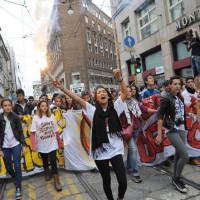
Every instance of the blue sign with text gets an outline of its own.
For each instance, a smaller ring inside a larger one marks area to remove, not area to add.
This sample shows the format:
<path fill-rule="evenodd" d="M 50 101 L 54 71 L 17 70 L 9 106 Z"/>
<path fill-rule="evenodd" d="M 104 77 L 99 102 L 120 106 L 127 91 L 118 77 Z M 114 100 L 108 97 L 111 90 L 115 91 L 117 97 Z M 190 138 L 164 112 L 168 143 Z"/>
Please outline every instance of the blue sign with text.
<path fill-rule="evenodd" d="M 131 36 L 127 36 L 124 40 L 124 44 L 128 47 L 133 47 L 135 44 L 135 39 Z"/>

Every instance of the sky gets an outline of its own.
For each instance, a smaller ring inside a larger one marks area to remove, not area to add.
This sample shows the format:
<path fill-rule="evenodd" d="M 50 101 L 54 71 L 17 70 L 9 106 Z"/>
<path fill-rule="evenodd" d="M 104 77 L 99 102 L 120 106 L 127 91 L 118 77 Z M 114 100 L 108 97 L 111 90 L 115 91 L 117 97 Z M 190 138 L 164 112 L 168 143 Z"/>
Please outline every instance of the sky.
<path fill-rule="evenodd" d="M 20 71 L 20 75 L 22 83 L 22 88 L 25 92 L 25 95 L 28 96 L 33 95 L 33 81 L 40 81 L 40 64 L 45 57 L 46 52 L 45 49 L 45 40 L 51 12 L 54 0 L 0 0 L 0 26 L 1 30 L 0 34 L 2 35 L 5 44 L 9 43 L 8 44 L 13 47 L 15 52 L 16 58 L 16 62 L 19 63 Z M 94 3 L 110 16 L 110 0 L 92 0 L 93 4 Z"/>

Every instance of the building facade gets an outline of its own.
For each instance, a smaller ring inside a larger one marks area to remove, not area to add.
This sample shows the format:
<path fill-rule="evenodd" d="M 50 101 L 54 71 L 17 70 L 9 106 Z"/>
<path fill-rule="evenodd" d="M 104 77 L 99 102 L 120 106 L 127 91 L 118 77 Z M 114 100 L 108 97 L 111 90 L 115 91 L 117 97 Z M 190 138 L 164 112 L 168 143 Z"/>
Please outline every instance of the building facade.
<path fill-rule="evenodd" d="M 100 84 L 109 89 L 118 88 L 118 85 L 114 77 L 112 72 L 116 67 L 115 39 L 114 38 L 112 23 L 110 18 L 91 1 L 83 0 L 82 1 L 74 0 L 71 5 L 75 14 L 70 15 L 67 11 L 69 6 L 69 3 L 54 5 L 51 16 L 51 21 L 48 32 L 47 53 L 48 59 L 48 69 L 54 77 L 58 78 L 62 83 L 73 91 L 78 93 L 85 89 L 88 90 L 93 91 L 96 86 Z M 56 90 L 49 82 L 48 76 L 44 72 L 41 79 L 43 92 L 52 92 Z"/>
<path fill-rule="evenodd" d="M 36 96 L 38 100 L 40 98 L 38 98 L 42 93 L 41 89 L 42 91 L 42 86 L 40 81 L 33 81 L 33 95 L 36 99 Z"/>
<path fill-rule="evenodd" d="M 190 1 L 186 0 L 110 0 L 112 7 L 112 14 L 116 25 L 122 70 L 123 75 L 128 84 L 133 83 L 135 73 L 132 64 L 131 65 L 130 53 L 126 51 L 126 48 L 123 41 L 125 37 L 130 35 L 134 37 L 136 43 L 133 49 L 133 55 L 141 58 L 143 72 L 137 76 L 138 83 L 143 82 L 143 77 L 149 73 L 153 74 L 160 84 L 175 74 L 184 77 L 193 74 L 190 61 L 190 52 L 187 52 L 186 47 L 183 43 L 186 39 L 186 32 L 191 28 L 196 29 L 199 34 L 200 16 L 200 0 L 194 0 Z"/>
<path fill-rule="evenodd" d="M 11 91 L 13 90 L 12 81 L 11 67 L 10 62 L 10 56 L 6 46 L 1 35 L 0 36 L 0 94 L 5 97 L 8 97 Z"/>
<path fill-rule="evenodd" d="M 20 75 L 20 69 L 19 64 L 16 60 L 16 58 L 14 50 L 12 46 L 7 45 L 7 49 L 9 53 L 10 57 L 10 69 L 11 81 L 12 79 L 11 83 L 11 87 L 14 92 L 18 89 L 21 88 L 22 88 L 21 80 Z"/>

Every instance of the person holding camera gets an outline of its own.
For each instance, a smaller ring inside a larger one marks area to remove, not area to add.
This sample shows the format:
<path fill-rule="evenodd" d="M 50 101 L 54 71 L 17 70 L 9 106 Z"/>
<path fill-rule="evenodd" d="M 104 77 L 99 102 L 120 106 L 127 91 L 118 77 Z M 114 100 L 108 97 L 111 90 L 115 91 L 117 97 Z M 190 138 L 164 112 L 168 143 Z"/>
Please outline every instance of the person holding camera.
<path fill-rule="evenodd" d="M 186 135 L 185 130 L 186 125 L 185 122 L 186 115 L 190 116 L 191 118 L 193 117 L 193 113 L 186 113 L 185 107 L 184 104 L 184 100 L 180 93 L 181 89 L 181 81 L 179 76 L 172 76 L 169 83 L 170 91 L 169 93 L 163 96 L 162 95 L 160 106 L 158 113 L 158 133 L 156 137 L 156 145 L 160 145 L 162 142 L 162 126 L 163 128 L 164 126 L 166 135 L 169 140 L 174 147 L 175 149 L 174 173 L 174 175 L 172 179 L 172 182 L 177 189 L 181 192 L 187 193 L 187 189 L 181 177 L 183 169 L 185 165 L 188 161 L 189 160 L 189 156 L 185 144 Z"/>
<path fill-rule="evenodd" d="M 184 43 L 186 46 L 188 53 L 191 49 L 191 63 L 194 75 L 194 78 L 198 75 L 200 74 L 200 45 L 199 36 L 197 32 L 198 31 L 194 29 L 190 29 L 187 34 L 186 36 L 186 40 L 188 41 L 184 42 Z M 195 36 L 194 38 L 194 34 L 195 32 Z"/>

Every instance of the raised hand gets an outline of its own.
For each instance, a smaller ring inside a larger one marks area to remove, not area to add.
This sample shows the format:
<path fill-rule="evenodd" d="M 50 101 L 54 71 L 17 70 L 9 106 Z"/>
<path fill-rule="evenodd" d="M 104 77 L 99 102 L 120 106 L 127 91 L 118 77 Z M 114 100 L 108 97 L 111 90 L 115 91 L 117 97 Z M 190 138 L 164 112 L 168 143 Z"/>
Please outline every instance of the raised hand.
<path fill-rule="evenodd" d="M 51 83 L 56 87 L 62 90 L 64 87 L 58 80 L 59 79 L 54 79 L 56 80 L 51 80 Z"/>

